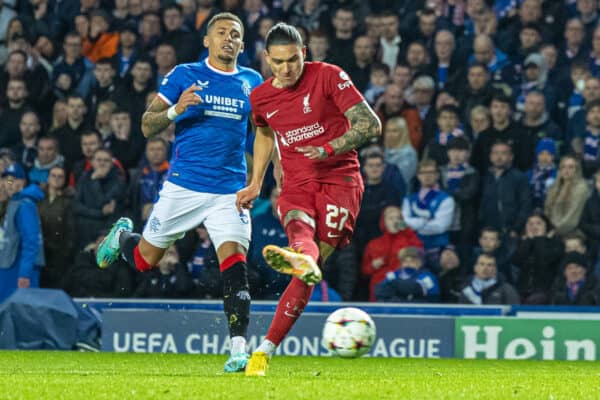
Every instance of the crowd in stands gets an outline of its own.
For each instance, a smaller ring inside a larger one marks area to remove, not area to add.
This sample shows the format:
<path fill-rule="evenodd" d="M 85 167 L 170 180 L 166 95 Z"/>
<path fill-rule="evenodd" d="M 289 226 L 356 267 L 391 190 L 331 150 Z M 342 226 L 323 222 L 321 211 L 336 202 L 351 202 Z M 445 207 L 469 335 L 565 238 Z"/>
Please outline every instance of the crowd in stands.
<path fill-rule="evenodd" d="M 202 225 L 171 247 L 155 271 L 140 274 L 119 261 L 106 270 L 96 267 L 94 250 L 112 223 L 121 215 L 131 216 L 138 228 L 144 225 L 169 166 L 174 127 L 147 141 L 140 132 L 140 118 L 160 83 L 176 64 L 202 60 L 208 53 L 201 43 L 209 18 L 220 10 L 236 13 L 245 24 L 245 49 L 238 61 L 269 78 L 270 70 L 262 56 L 266 31 L 279 20 L 294 24 L 306 39 L 308 60 L 334 63 L 345 69 L 382 121 L 383 137 L 359 150 L 365 190 L 352 244 L 334 254 L 324 266 L 325 280 L 315 289 L 314 300 L 583 305 L 600 305 L 600 17 L 599 0 L 176 0 L 0 0 L 0 171 L 4 171 L 0 194 L 0 212 L 5 229 L 10 212 L 9 199 L 25 199 L 36 204 L 41 224 L 45 260 L 39 262 L 41 287 L 60 288 L 74 296 L 190 298 L 218 298 L 222 289 L 215 249 Z M 251 285 L 254 299 L 276 299 L 290 279 L 269 269 L 260 253 L 265 244 L 287 245 L 287 239 L 275 211 L 279 190 L 270 178 L 252 212 L 253 232 L 249 255 Z M 17 194 L 7 191 L 6 180 L 24 175 L 30 184 Z M 247 152 L 251 166 L 252 139 Z"/>

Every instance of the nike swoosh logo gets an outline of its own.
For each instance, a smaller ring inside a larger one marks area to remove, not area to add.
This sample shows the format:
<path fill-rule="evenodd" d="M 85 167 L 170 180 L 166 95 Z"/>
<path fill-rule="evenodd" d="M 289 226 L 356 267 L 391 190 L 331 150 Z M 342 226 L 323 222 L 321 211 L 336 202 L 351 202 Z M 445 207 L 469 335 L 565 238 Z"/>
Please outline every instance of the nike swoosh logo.
<path fill-rule="evenodd" d="M 276 110 L 272 112 L 267 112 L 266 114 L 266 118 L 269 119 L 277 113 L 278 113 L 279 110 Z"/>
<path fill-rule="evenodd" d="M 329 231 L 327 236 L 330 238 L 338 238 L 342 236 L 338 234 L 333 234 L 330 232 Z"/>
<path fill-rule="evenodd" d="M 284 311 L 284 315 L 285 315 L 291 318 L 298 318 L 299 316 L 299 315 L 291 313 L 287 311 Z"/>

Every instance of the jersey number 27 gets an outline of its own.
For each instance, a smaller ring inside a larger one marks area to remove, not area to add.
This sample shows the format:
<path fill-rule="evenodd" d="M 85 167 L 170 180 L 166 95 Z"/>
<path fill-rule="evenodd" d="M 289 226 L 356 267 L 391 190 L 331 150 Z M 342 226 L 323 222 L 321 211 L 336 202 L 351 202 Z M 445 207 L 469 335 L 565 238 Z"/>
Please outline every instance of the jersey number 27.
<path fill-rule="evenodd" d="M 331 204 L 327 204 L 326 207 L 327 212 L 326 217 L 326 224 L 329 228 L 336 229 L 340 231 L 342 230 L 347 219 L 349 215 L 349 211 L 345 208 L 341 207 Z"/>

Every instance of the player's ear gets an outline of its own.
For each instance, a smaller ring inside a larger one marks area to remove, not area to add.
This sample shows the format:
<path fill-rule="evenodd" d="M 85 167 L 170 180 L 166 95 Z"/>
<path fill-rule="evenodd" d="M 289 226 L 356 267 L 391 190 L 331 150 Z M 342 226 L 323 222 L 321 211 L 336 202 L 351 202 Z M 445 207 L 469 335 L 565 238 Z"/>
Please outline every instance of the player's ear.
<path fill-rule="evenodd" d="M 240 46 L 240 52 L 241 54 L 244 50 L 245 48 L 243 40 Z"/>
<path fill-rule="evenodd" d="M 203 38 L 203 44 L 205 48 L 208 48 L 209 46 L 209 40 L 207 35 L 206 34 Z"/>
<path fill-rule="evenodd" d="M 263 54 L 264 56 L 266 61 L 270 64 L 270 58 L 269 53 L 267 49 L 265 49 L 263 50 Z"/>
<path fill-rule="evenodd" d="M 307 52 L 306 46 L 302 46 L 302 51 L 303 59 L 306 59 L 306 50 Z"/>

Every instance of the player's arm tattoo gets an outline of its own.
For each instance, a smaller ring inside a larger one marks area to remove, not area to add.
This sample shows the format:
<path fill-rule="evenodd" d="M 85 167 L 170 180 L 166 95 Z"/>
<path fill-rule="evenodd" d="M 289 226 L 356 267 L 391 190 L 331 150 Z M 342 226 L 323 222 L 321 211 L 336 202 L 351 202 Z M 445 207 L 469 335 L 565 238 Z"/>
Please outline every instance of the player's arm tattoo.
<path fill-rule="evenodd" d="M 143 115 L 141 125 L 142 132 L 147 139 L 158 134 L 166 129 L 172 121 L 167 118 L 167 113 L 169 106 L 157 96 L 156 96 L 151 103 L 146 111 Z"/>
<path fill-rule="evenodd" d="M 381 122 L 375 113 L 367 103 L 364 101 L 353 106 L 344 113 L 351 125 L 350 129 L 341 136 L 329 142 L 336 154 L 344 153 L 357 148 L 367 143 L 373 138 L 381 135 Z"/>

